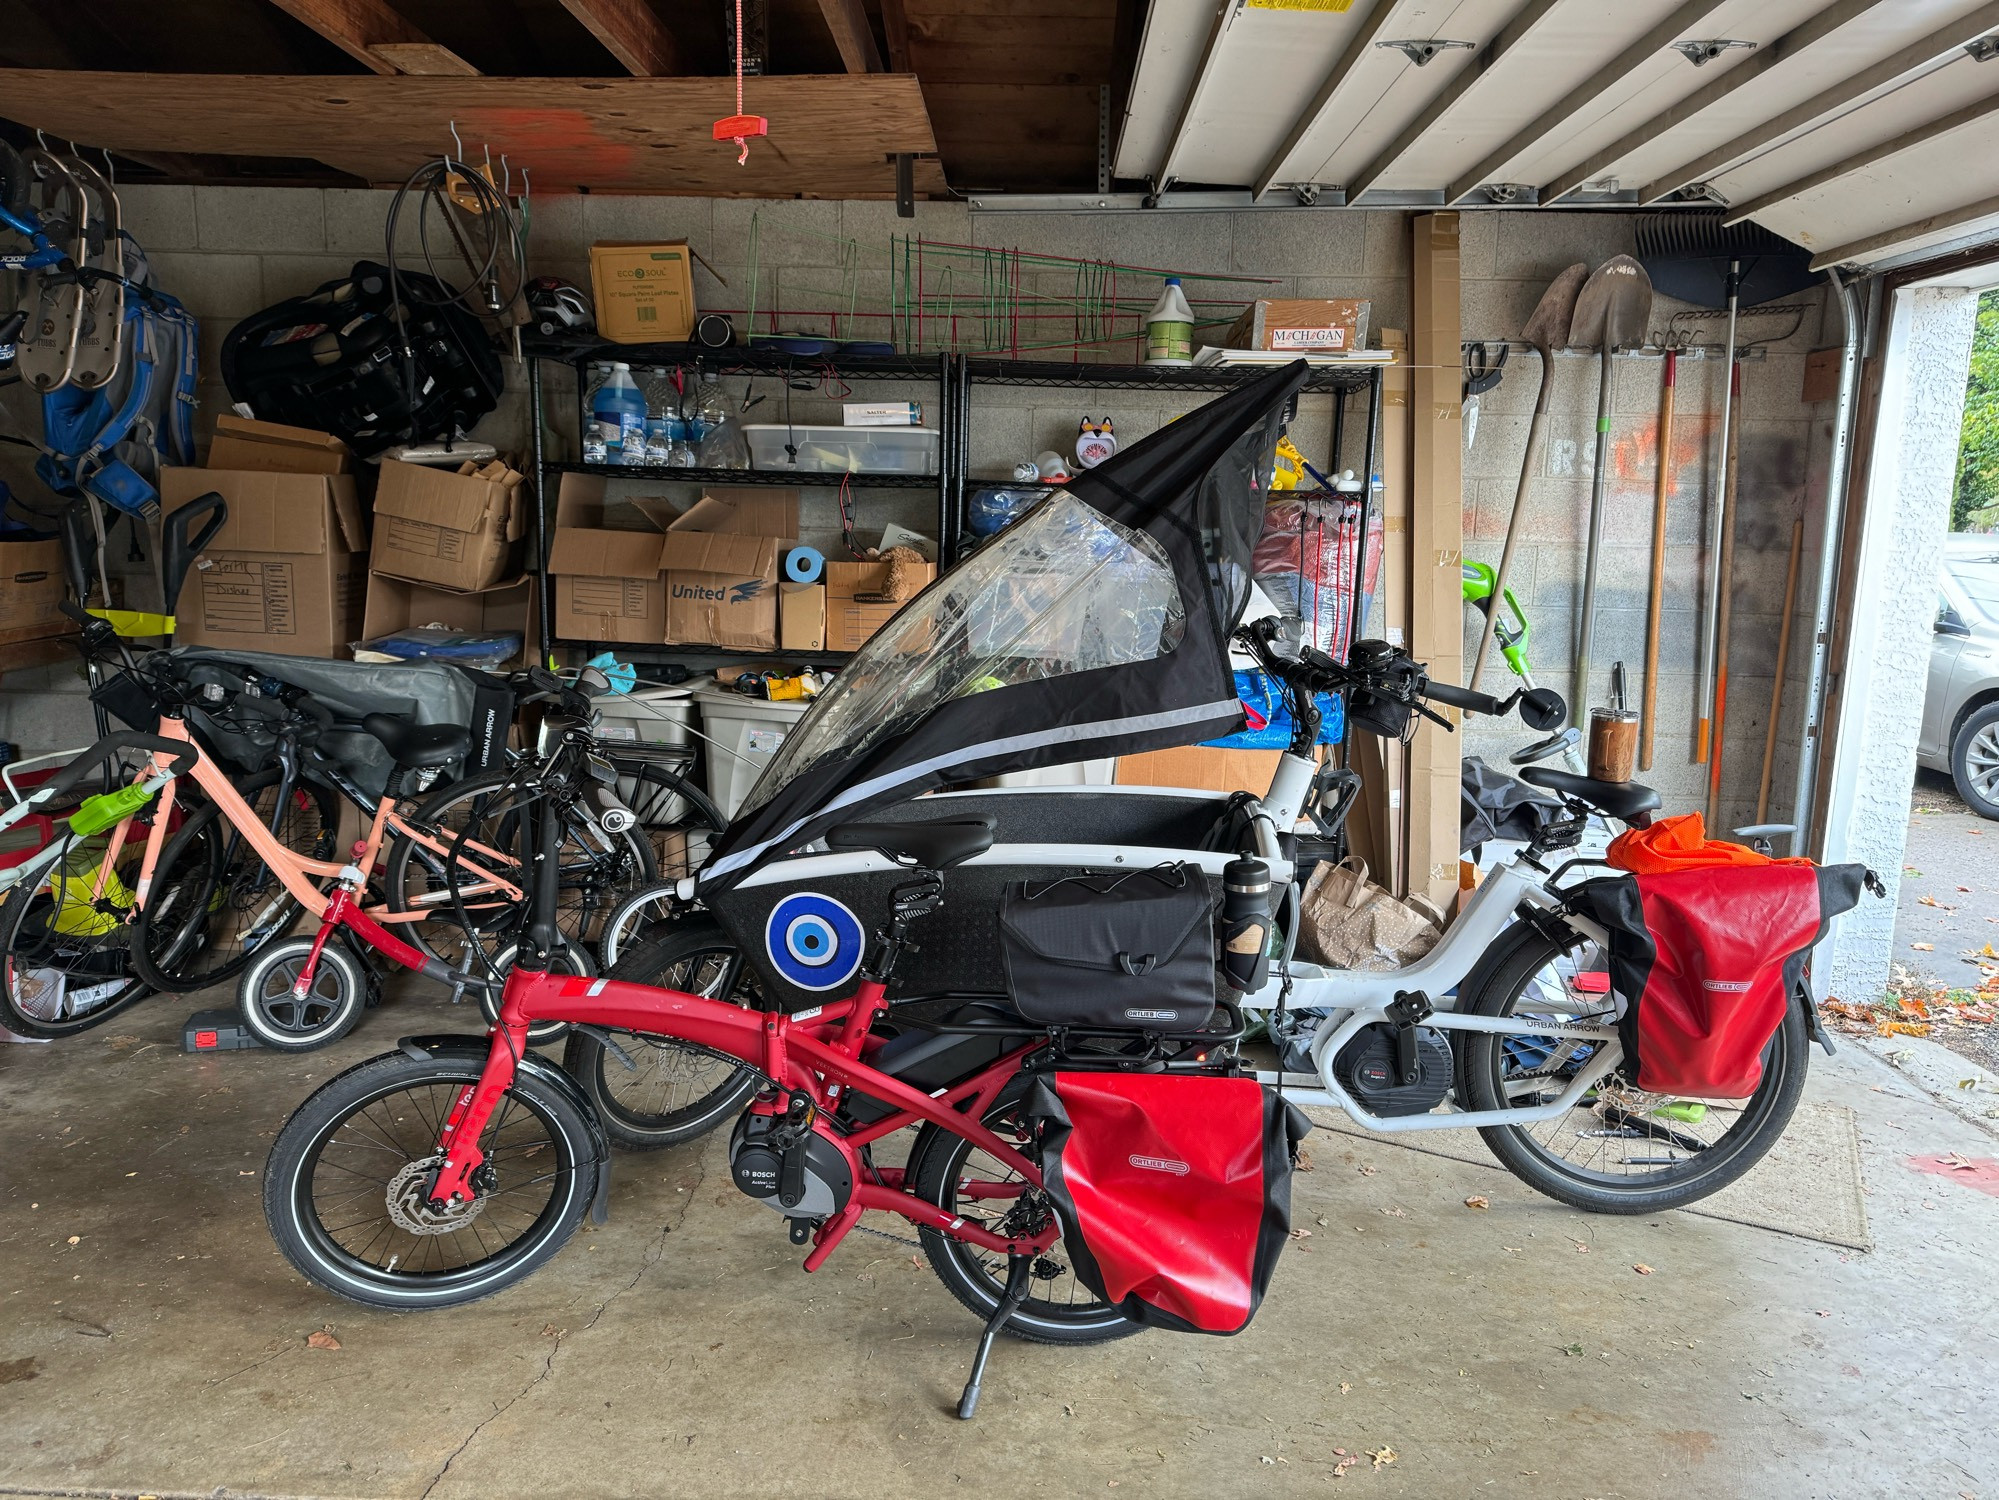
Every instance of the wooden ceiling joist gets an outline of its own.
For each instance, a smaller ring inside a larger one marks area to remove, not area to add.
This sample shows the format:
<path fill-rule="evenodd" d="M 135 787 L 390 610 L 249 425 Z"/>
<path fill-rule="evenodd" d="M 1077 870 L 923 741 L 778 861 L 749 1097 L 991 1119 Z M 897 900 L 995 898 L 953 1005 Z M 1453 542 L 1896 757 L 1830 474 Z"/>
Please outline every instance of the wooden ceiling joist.
<path fill-rule="evenodd" d="M 562 4 L 604 46 L 631 75 L 639 77 L 665 77 L 682 73 L 683 67 L 676 38 L 644 0 L 562 0 Z"/>
<path fill-rule="evenodd" d="M 862 0 L 819 0 L 819 6 L 838 49 L 843 63 L 850 74 L 878 73 L 884 70 Z"/>
<path fill-rule="evenodd" d="M 1601 177 L 1627 155 L 1723 99 L 1748 86 L 1771 69 L 1788 60 L 1842 26 L 1889 0 L 1838 0 L 1767 45 L 1749 53 L 1727 71 L 1660 112 L 1650 120 L 1541 187 L 1539 198 L 1544 206 Z"/>
<path fill-rule="evenodd" d="M 479 70 L 427 36 L 384 0 L 271 0 L 277 6 L 379 75 L 410 74 L 476 76 Z"/>
<path fill-rule="evenodd" d="M 312 158 L 368 182 L 398 184 L 449 141 L 453 121 L 468 151 L 486 149 L 531 172 L 534 190 L 837 198 L 894 196 L 894 155 L 933 156 L 937 148 L 919 83 L 913 75 L 784 75 L 746 79 L 745 108 L 770 119 L 770 137 L 754 142 L 748 165 L 738 167 L 734 147 L 712 140 L 711 121 L 735 112 L 733 78 L 500 79 L 496 78 L 157 74 L 22 69 L 6 72 L 5 115 L 88 145 L 127 150 Z M 941 193 L 946 185 L 937 160 L 915 161 L 917 193 Z"/>
<path fill-rule="evenodd" d="M 1999 25 L 1999 0 L 1984 5 L 1758 125 L 1647 184 L 1640 194 L 1641 202 L 1652 203 L 1689 184 L 1715 177 L 1767 146 L 1846 111 L 1875 92 L 1918 77 L 1940 64 L 1962 59 L 1962 47 Z"/>

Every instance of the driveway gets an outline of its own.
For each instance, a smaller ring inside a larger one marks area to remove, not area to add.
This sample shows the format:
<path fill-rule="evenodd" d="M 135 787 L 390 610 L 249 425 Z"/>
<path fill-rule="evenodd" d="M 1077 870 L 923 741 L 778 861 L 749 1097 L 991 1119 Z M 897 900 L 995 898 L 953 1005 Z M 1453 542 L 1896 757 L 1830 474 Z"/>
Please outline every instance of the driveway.
<path fill-rule="evenodd" d="M 1919 769 L 1914 790 L 1895 938 L 1896 977 L 1880 1023 L 1930 1028 L 1924 1035 L 1999 1073 L 1999 929 L 1999 823 L 1979 818 L 1958 798 L 1948 777 Z"/>

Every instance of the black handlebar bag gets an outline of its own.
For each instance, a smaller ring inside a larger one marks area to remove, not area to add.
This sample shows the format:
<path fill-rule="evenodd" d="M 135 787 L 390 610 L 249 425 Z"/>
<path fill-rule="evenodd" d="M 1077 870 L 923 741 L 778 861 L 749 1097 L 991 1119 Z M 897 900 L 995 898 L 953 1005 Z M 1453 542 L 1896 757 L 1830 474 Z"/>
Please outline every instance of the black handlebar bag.
<path fill-rule="evenodd" d="M 1080 1282 L 1135 1323 L 1178 1331 L 1233 1334 L 1249 1325 L 1289 1235 L 1291 1183 L 1298 1143 L 1312 1127 L 1302 1112 L 1250 1078 L 1187 1074 L 1072 1071 L 1038 1079 L 1027 1101 L 1027 1115 L 1039 1124 L 1045 1187 L 1058 1208 L 1067 1254 Z"/>
<path fill-rule="evenodd" d="M 1023 1017 L 1045 1025 L 1174 1033 L 1199 1032 L 1211 1021 L 1217 1000 L 1212 893 L 1199 868 L 1179 863 L 1112 874 L 1077 875 L 1050 882 L 1015 881 L 1005 887 L 998 921 L 1009 996 Z"/>
<path fill-rule="evenodd" d="M 1802 991 L 1808 956 L 1833 919 L 1856 905 L 1867 873 L 1864 866 L 1773 863 L 1621 876 L 1591 881 L 1577 888 L 1579 909 L 1608 929 L 1613 987 L 1627 1002 L 1618 1023 L 1625 1054 L 1622 1070 L 1639 1089 L 1682 1098 L 1739 1099 L 1753 1095 L 1763 1078 L 1763 1053 Z"/>

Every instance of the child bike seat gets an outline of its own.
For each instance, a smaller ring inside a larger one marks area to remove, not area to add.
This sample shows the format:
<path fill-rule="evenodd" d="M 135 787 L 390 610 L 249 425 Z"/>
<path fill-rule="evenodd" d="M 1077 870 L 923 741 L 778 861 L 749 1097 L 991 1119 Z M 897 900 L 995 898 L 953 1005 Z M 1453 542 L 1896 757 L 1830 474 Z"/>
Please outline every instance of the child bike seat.
<path fill-rule="evenodd" d="M 464 756 L 469 749 L 470 731 L 462 726 L 444 724 L 421 726 L 399 716 L 379 712 L 368 714 L 360 721 L 364 730 L 379 741 L 399 766 L 412 769 L 440 766 Z"/>
<path fill-rule="evenodd" d="M 829 848 L 874 850 L 901 864 L 936 871 L 948 868 L 989 850 L 995 840 L 995 820 L 990 813 L 978 817 L 945 821 L 854 823 L 833 827 L 825 836 Z"/>
<path fill-rule="evenodd" d="M 1649 821 L 1649 814 L 1660 807 L 1661 799 L 1656 790 L 1634 782 L 1618 783 L 1603 781 L 1542 766 L 1531 766 L 1520 770 L 1519 779 L 1529 784 L 1585 803 L 1614 818 L 1640 827 Z"/>

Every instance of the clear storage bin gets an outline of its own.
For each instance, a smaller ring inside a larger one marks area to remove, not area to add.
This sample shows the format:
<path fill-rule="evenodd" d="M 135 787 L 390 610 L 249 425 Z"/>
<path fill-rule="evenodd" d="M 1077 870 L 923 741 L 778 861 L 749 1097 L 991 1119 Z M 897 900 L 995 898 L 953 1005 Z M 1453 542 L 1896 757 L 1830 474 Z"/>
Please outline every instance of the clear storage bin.
<path fill-rule="evenodd" d="M 843 472 L 917 475 L 932 475 L 938 471 L 940 434 L 935 428 L 859 428 L 819 425 L 747 424 L 744 429 L 750 449 L 752 467 L 758 470 L 837 473 Z M 786 445 L 796 450 L 795 460 Z"/>

